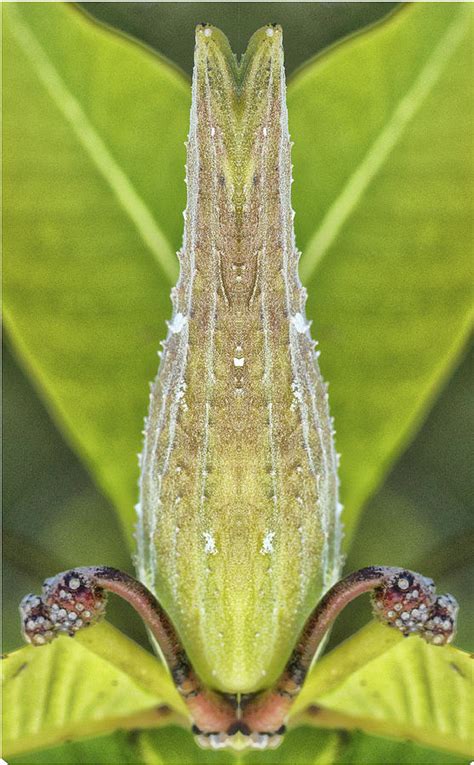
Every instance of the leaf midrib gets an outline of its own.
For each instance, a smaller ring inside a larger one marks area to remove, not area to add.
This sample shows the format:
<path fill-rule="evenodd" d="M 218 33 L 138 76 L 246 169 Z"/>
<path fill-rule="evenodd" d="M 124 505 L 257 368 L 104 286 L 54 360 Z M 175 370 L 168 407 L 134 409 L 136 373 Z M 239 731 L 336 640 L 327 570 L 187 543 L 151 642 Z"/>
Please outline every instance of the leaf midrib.
<path fill-rule="evenodd" d="M 409 87 L 393 109 L 386 122 L 375 137 L 364 156 L 346 181 L 341 191 L 328 209 L 321 222 L 306 246 L 300 266 L 300 274 L 303 282 L 308 283 L 322 260 L 334 243 L 346 222 L 354 212 L 366 191 L 389 157 L 392 151 L 402 138 L 406 130 L 439 80 L 449 62 L 463 40 L 467 32 L 466 21 L 469 11 L 463 8 L 456 15 Z M 305 70 L 304 75 L 296 80 L 292 89 L 296 89 L 309 73 Z"/>
<path fill-rule="evenodd" d="M 139 236 L 171 284 L 176 280 L 178 268 L 173 248 L 160 228 L 150 210 L 123 169 L 110 151 L 99 133 L 93 125 L 79 102 L 69 88 L 33 31 L 14 5 L 10 5 L 9 14 L 14 37 L 49 96 L 68 124 L 82 148 L 104 179 L 128 218 L 132 221 Z"/>

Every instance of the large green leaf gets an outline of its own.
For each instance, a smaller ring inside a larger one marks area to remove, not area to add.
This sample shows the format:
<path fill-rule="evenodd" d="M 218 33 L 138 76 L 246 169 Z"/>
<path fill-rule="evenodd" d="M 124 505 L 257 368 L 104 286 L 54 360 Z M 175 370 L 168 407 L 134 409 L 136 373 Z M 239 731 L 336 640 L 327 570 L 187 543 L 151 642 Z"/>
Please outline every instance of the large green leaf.
<path fill-rule="evenodd" d="M 104 624 L 79 634 L 75 639 L 60 638 L 51 645 L 40 648 L 26 647 L 5 659 L 5 753 L 13 755 L 60 744 L 69 739 L 102 734 L 120 729 L 128 730 L 186 721 L 182 703 L 162 665 L 151 656 L 108 625 Z M 295 705 L 290 724 L 296 726 L 310 722 L 315 726 L 355 729 L 382 736 L 388 736 L 467 755 L 471 742 L 470 718 L 473 703 L 471 658 L 450 646 L 442 649 L 427 645 L 417 638 L 403 640 L 399 633 L 373 623 L 326 656 L 316 667 Z M 273 752 L 258 756 L 251 754 L 243 758 L 247 765 L 260 762 L 302 763 L 308 754 L 307 739 L 294 732 L 279 751 L 278 760 Z M 141 744 L 150 755 L 146 762 L 175 762 L 166 752 L 174 750 L 165 734 L 154 741 L 143 738 Z M 324 734 L 320 740 L 318 763 L 332 763 L 337 753 L 332 736 Z M 197 750 L 189 737 L 184 737 L 186 757 L 179 762 L 194 762 Z M 151 756 L 156 749 L 158 760 Z"/>
<path fill-rule="evenodd" d="M 399 738 L 469 756 L 473 754 L 472 712 L 474 705 L 473 661 L 470 655 L 448 645 L 441 650 L 415 637 L 404 641 L 398 633 L 393 639 L 394 643 L 388 650 L 370 650 L 370 646 L 386 639 L 387 628 L 377 624 L 371 624 L 325 657 L 316 667 L 295 705 L 294 716 L 302 709 L 304 719 L 312 719 L 314 723 L 326 727 L 362 730 L 369 733 Z"/>
<path fill-rule="evenodd" d="M 459 755 L 452 754 L 445 751 L 436 750 L 408 742 L 371 736 L 360 733 L 356 733 L 351 736 L 347 735 L 345 743 L 340 749 L 335 762 L 342 765 L 393 765 L 466 765 L 466 758 Z"/>
<path fill-rule="evenodd" d="M 153 657 L 112 627 L 104 623 L 80 634 L 73 640 L 63 637 L 40 649 L 29 645 L 6 657 L 3 662 L 4 704 L 4 757 L 46 747 L 75 738 L 94 735 L 122 728 L 134 729 L 158 725 L 167 725 L 183 711 L 182 703 L 164 667 Z"/>
<path fill-rule="evenodd" d="M 146 389 L 156 369 L 156 348 L 169 312 L 168 291 L 175 270 L 171 244 L 178 245 L 183 203 L 183 141 L 188 123 L 189 87 L 173 69 L 140 48 L 93 25 L 71 7 L 23 5 L 6 7 L 5 170 L 5 301 L 7 322 L 16 346 L 74 443 L 131 530 L 141 423 L 146 407 Z M 331 385 L 331 401 L 336 420 L 348 525 L 411 432 L 458 354 L 467 332 L 469 305 L 466 207 L 470 180 L 462 137 L 468 134 L 466 8 L 453 4 L 419 5 L 396 14 L 389 22 L 337 49 L 303 70 L 289 87 L 290 120 L 295 141 L 295 202 L 298 239 L 306 252 L 301 269 L 309 284 L 309 311 L 316 319 L 324 372 Z"/>
<path fill-rule="evenodd" d="M 188 119 L 190 92 L 186 80 L 169 66 L 128 41 L 97 28 L 71 6 L 25 4 L 5 7 L 6 25 L 5 53 L 7 86 L 5 93 L 5 245 L 6 319 L 15 342 L 34 377 L 43 388 L 73 442 L 125 518 L 130 533 L 136 489 L 141 424 L 146 411 L 148 382 L 156 372 L 156 353 L 169 311 L 169 287 L 177 272 L 173 248 L 179 238 L 184 202 L 184 145 Z"/>
<path fill-rule="evenodd" d="M 472 8 L 457 4 L 417 4 L 395 14 L 389 22 L 347 43 L 300 72 L 289 87 L 288 103 L 294 146 L 295 179 L 294 190 L 297 238 L 304 253 L 300 271 L 309 291 L 309 313 L 315 317 L 323 371 L 330 384 L 330 399 L 336 422 L 338 450 L 342 453 L 341 479 L 348 531 L 354 525 L 359 509 L 416 426 L 465 341 L 470 324 L 472 259 L 471 223 L 472 153 L 466 152 L 465 137 L 473 131 L 470 23 Z"/>

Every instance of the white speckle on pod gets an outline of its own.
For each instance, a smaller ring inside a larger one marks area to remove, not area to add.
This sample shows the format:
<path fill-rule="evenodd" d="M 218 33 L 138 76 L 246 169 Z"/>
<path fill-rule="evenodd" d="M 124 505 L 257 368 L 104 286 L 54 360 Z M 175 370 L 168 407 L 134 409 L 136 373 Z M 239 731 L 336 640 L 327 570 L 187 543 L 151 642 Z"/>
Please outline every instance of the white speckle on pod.
<path fill-rule="evenodd" d="M 310 324 L 299 311 L 291 319 L 292 323 L 296 330 L 300 333 L 305 333 L 310 329 Z"/>
<path fill-rule="evenodd" d="M 214 555 L 218 553 L 214 537 L 210 532 L 203 532 L 203 536 L 205 540 L 205 553 Z"/>
<path fill-rule="evenodd" d="M 176 334 L 180 332 L 183 328 L 187 322 L 187 318 L 181 312 L 177 312 L 173 319 L 169 324 L 169 329 L 171 333 Z"/>
<path fill-rule="evenodd" d="M 274 553 L 273 540 L 275 536 L 275 531 L 267 531 L 264 537 L 260 553 L 265 555 Z"/>

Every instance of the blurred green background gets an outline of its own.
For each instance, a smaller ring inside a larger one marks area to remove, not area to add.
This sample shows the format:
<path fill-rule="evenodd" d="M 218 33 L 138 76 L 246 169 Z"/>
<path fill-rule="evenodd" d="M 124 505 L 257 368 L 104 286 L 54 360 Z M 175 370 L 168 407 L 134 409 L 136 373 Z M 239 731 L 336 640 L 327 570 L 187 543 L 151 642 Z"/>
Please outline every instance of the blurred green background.
<path fill-rule="evenodd" d="M 178 65 L 190 75 L 193 63 L 194 29 L 198 23 L 205 22 L 215 25 L 227 35 L 233 51 L 239 55 L 243 53 L 250 38 L 256 29 L 268 23 L 280 23 L 284 30 L 286 72 L 290 74 L 309 59 L 343 38 L 384 18 L 401 4 L 391 2 L 355 3 L 268 3 L 264 2 L 250 3 L 206 3 L 95 3 L 79 3 L 83 9 L 93 17 L 147 45 Z"/>

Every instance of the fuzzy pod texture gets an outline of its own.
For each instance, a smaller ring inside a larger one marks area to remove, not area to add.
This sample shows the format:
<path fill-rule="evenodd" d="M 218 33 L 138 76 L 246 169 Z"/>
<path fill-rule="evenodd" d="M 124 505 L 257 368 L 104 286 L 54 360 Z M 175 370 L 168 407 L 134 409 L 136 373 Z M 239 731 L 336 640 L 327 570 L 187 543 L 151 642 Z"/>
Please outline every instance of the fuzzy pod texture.
<path fill-rule="evenodd" d="M 222 32 L 205 24 L 197 28 L 190 125 L 187 147 L 187 201 L 179 280 L 172 292 L 173 312 L 156 380 L 152 386 L 141 465 L 137 565 L 139 578 L 156 594 L 172 619 L 198 674 L 208 685 L 228 693 L 249 693 L 269 686 L 280 673 L 293 648 L 310 609 L 339 577 L 341 536 L 336 457 L 327 395 L 305 311 L 306 294 L 299 281 L 291 202 L 291 164 L 281 28 L 273 25 L 256 31 L 239 63 Z"/>

